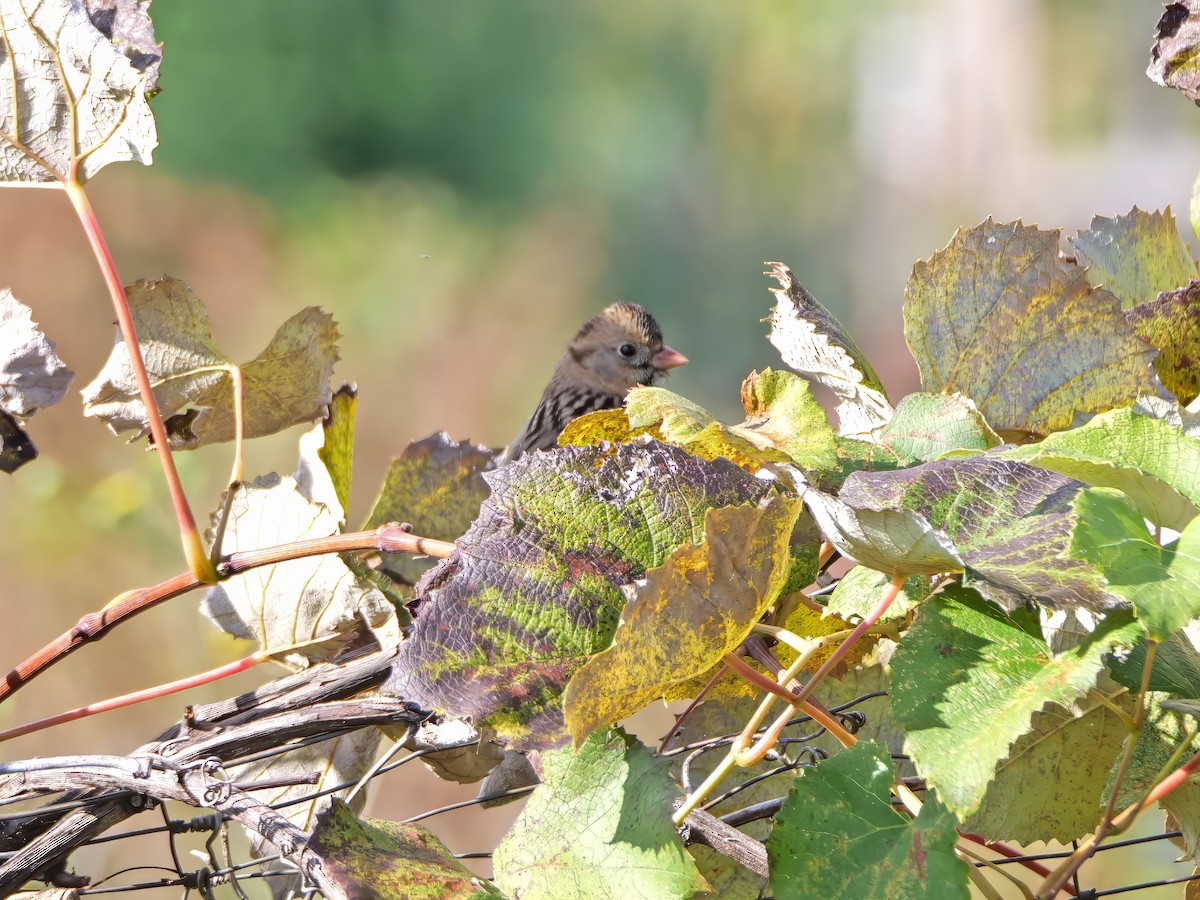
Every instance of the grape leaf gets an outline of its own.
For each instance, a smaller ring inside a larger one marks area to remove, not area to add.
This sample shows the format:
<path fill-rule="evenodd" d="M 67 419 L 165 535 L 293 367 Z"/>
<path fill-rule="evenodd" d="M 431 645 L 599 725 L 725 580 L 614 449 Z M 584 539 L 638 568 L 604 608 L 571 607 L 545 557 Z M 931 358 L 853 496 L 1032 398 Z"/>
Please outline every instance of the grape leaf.
<path fill-rule="evenodd" d="M 665 389 L 652 387 L 636 388 L 628 396 L 626 411 L 632 427 L 657 431 L 663 439 L 705 459 L 724 457 L 752 472 L 769 463 L 792 463 L 801 469 L 810 485 L 831 490 L 840 484 L 849 472 L 865 469 L 893 469 L 915 461 L 869 442 L 839 437 L 828 421 L 826 413 L 813 396 L 806 381 L 791 372 L 768 370 L 753 372 L 742 383 L 741 400 L 747 419 L 733 427 L 719 422 L 708 411 Z"/>
<path fill-rule="evenodd" d="M 319 817 L 307 846 L 320 857 L 326 878 L 343 891 L 343 896 L 372 900 L 403 897 L 436 897 L 440 900 L 475 900 L 479 898 L 503 896 L 490 882 L 470 872 L 434 834 L 421 826 L 374 819 L 358 819 L 344 803 L 336 801 Z"/>
<path fill-rule="evenodd" d="M 778 281 L 779 287 L 770 289 L 777 301 L 770 318 L 771 328 L 769 339 L 789 366 L 832 391 L 838 397 L 839 435 L 846 437 L 869 439 L 891 419 L 893 411 L 878 377 L 843 325 L 804 288 L 784 263 L 766 262 L 772 268 L 766 273 Z"/>
<path fill-rule="evenodd" d="M 1069 704 L 1093 687 L 1104 665 L 1104 657 L 1115 645 L 1131 646 L 1138 637 L 1138 626 L 1127 612 L 1111 614 L 1075 648 L 1054 656 L 1045 642 L 1018 625 L 969 590 L 953 586 L 924 602 L 892 659 L 892 712 L 907 733 L 906 748 L 919 772 L 935 786 L 946 805 L 964 818 L 979 809 L 999 762 L 1008 757 L 1011 744 L 1031 729 L 1031 717 L 1049 703 Z M 1038 803 L 1043 804 L 1052 785 L 1045 784 Z M 1119 742 L 1107 747 L 1115 758 Z"/>
<path fill-rule="evenodd" d="M 1189 284 L 1198 275 L 1196 262 L 1178 232 L 1170 206 L 1163 212 L 1148 213 L 1134 206 L 1127 214 L 1111 218 L 1095 216 L 1088 229 L 1069 239 L 1078 262 L 1089 267 L 1087 275 L 1092 284 L 1104 287 L 1126 307 L 1133 307 L 1153 300 L 1161 293 Z"/>
<path fill-rule="evenodd" d="M 928 462 L 956 451 L 983 451 L 999 445 L 1002 441 L 987 424 L 972 400 L 959 394 L 935 394 L 913 393 L 904 397 L 897 406 L 894 416 L 879 434 L 878 446 L 890 450 L 907 463 Z"/>
<path fill-rule="evenodd" d="M 1029 730 L 1014 742 L 999 765 L 978 811 L 964 822 L 963 829 L 997 840 L 1070 842 L 1097 828 L 1105 797 L 1105 789 L 1127 733 L 1125 722 L 1108 707 L 1086 694 L 1067 706 L 1051 703 L 1031 716 Z M 1127 692 L 1104 690 L 1107 680 L 1101 675 L 1096 689 L 1127 716 L 1133 714 L 1133 701 Z"/>
<path fill-rule="evenodd" d="M 804 495 L 805 503 L 825 538 L 846 557 L 867 567 L 893 575 L 928 575 L 963 571 L 965 564 L 948 535 L 932 526 L 928 520 L 918 512 L 908 509 L 887 509 L 857 508 L 831 495 L 809 489 Z"/>
<path fill-rule="evenodd" d="M 683 543 L 701 544 L 708 509 L 760 501 L 772 487 L 724 460 L 704 461 L 671 446 L 639 438 L 637 443 L 618 445 L 613 453 L 598 447 L 560 449 L 526 456 L 484 475 L 492 491 L 469 531 L 459 539 L 457 551 L 427 574 L 418 585 L 418 612 L 412 634 L 404 643 L 387 686 L 391 692 L 421 705 L 491 726 L 517 749 L 556 745 L 566 740 L 560 696 L 570 676 L 590 657 L 609 647 L 626 599 L 621 589 L 662 563 Z"/>
<path fill-rule="evenodd" d="M 853 617 L 864 618 L 877 606 L 890 581 L 887 576 L 877 570 L 860 565 L 853 568 L 841 578 L 830 597 L 826 608 L 827 613 L 848 621 Z M 882 617 L 883 621 L 902 619 L 917 605 L 929 596 L 931 588 L 930 578 L 926 576 L 912 576 L 906 580 L 904 586 Z"/>
<path fill-rule="evenodd" d="M 683 544 L 660 566 L 649 570 L 625 608 L 611 647 L 592 657 L 575 673 L 566 687 L 564 702 L 566 720 L 576 746 L 597 728 L 620 721 L 664 694 L 669 687 L 708 672 L 743 641 L 752 627 L 776 599 L 788 573 L 789 539 L 802 507 L 800 500 L 776 495 L 760 506 L 745 505 L 707 511 L 703 544 Z"/>
<path fill-rule="evenodd" d="M 212 340 L 210 322 L 202 303 L 181 280 L 167 277 L 136 282 L 126 292 L 157 402 L 174 449 L 190 449 L 235 438 L 234 370 L 240 369 L 244 386 L 245 438 L 269 435 L 291 426 L 325 416 L 332 394 L 329 378 L 337 358 L 338 331 L 331 317 L 316 307 L 308 307 L 286 321 L 258 357 L 238 367 L 223 356 Z M 103 371 L 84 389 L 85 415 L 100 417 L 115 434 L 134 429 L 133 441 L 148 433 L 146 412 L 133 377 L 127 348 L 119 335 Z"/>
<path fill-rule="evenodd" d="M 1200 280 L 1193 280 L 1185 286 L 1162 293 L 1156 298 L 1125 311 L 1126 317 L 1140 338 L 1160 351 L 1154 366 L 1164 384 L 1185 406 L 1200 396 L 1200 291 Z"/>
<path fill-rule="evenodd" d="M 1160 547 L 1150 534 L 1140 514 L 1118 492 L 1095 488 L 1080 494 L 1076 501 L 1079 521 L 1072 535 L 1070 553 L 1100 569 L 1106 577 L 1109 588 L 1131 602 L 1142 625 L 1150 637 L 1160 641 L 1170 638 L 1188 622 L 1200 615 L 1200 518 L 1193 519 L 1170 547 Z"/>
<path fill-rule="evenodd" d="M 296 478 L 298 490 L 309 499 L 325 505 L 337 517 L 339 529 L 345 526 L 351 485 L 355 419 L 357 404 L 357 388 L 346 383 L 334 394 L 325 420 L 300 437 L 300 456 L 297 466 Z"/>
<path fill-rule="evenodd" d="M 1007 450 L 995 455 L 1001 458 L 1026 462 L 1094 485 L 1119 489 L 1126 494 L 1144 517 L 1164 527 L 1180 530 L 1200 512 L 1200 443 L 1164 421 L 1142 414 L 1140 410 L 1125 408 L 1098 415 L 1081 427 L 1050 435 L 1039 443 Z"/>
<path fill-rule="evenodd" d="M 1148 691 L 1169 693 L 1179 697 L 1200 697 L 1200 653 L 1184 633 L 1180 632 L 1168 639 L 1159 643 L 1156 650 L 1148 686 Z M 1141 690 L 1147 650 L 1147 640 L 1144 635 L 1133 647 L 1112 657 L 1107 661 L 1110 674 L 1114 681 L 1132 691 Z"/>
<path fill-rule="evenodd" d="M 893 553 L 897 533 L 910 541 L 909 532 L 884 519 L 882 538 L 872 533 L 866 546 L 847 545 L 845 552 L 857 561 L 893 574 L 934 574 L 938 571 L 962 571 L 966 583 L 1009 610 L 1029 601 L 1102 610 L 1124 604 L 1122 598 L 1109 590 L 1099 569 L 1067 553 L 1078 516 L 1074 503 L 1077 494 L 1086 487 L 1082 482 L 1021 463 L 983 456 L 941 460 L 892 473 L 857 473 L 848 478 L 841 493 L 841 503 L 852 508 L 861 521 L 886 514 L 912 516 L 932 532 L 920 534 L 919 548 L 941 548 L 948 563 L 939 570 L 935 551 L 917 567 L 902 558 L 867 561 L 866 556 Z M 810 493 L 805 497 L 823 530 L 825 525 L 814 504 L 831 505 Z M 826 536 L 841 550 L 840 538 L 826 529 Z"/>
<path fill-rule="evenodd" d="M 1163 421 L 1192 438 L 1200 438 L 1200 398 L 1185 406 L 1176 401 L 1155 396 L 1141 395 L 1133 407 L 1134 411 L 1140 415 Z"/>
<path fill-rule="evenodd" d="M 402 453 L 391 461 L 384 483 L 364 526 L 367 530 L 391 522 L 403 522 L 411 524 L 415 533 L 440 540 L 453 541 L 468 530 L 489 490 L 481 474 L 493 464 L 497 452 L 468 442 L 452 442 L 445 433 L 438 433 L 409 444 Z M 384 568 L 397 579 L 413 585 L 432 564 L 430 560 L 414 558 L 411 554 L 383 554 Z"/>
<path fill-rule="evenodd" d="M 146 88 L 152 94 L 157 91 L 157 84 L 162 58 L 162 43 L 156 41 L 149 12 L 150 0 L 81 0 L 92 24 L 128 59 L 135 69 L 148 75 Z"/>
<path fill-rule="evenodd" d="M 957 837 L 954 818 L 931 792 L 926 794 L 920 813 L 913 819 L 891 808 L 890 789 L 896 774 L 887 748 L 871 741 L 864 741 L 801 773 L 794 781 L 767 843 L 773 893 L 780 900 L 822 900 L 833 897 L 887 898 L 891 900 L 920 900 L 934 896 L 948 900 L 969 898 L 967 864 L 953 853 Z"/>
<path fill-rule="evenodd" d="M 362 728 L 348 734 L 256 759 L 248 763 L 227 768 L 229 777 L 239 782 L 260 784 L 254 795 L 263 802 L 270 804 L 288 821 L 307 832 L 320 827 L 320 816 L 333 804 L 345 807 L 343 800 L 372 767 L 383 735 L 379 728 Z M 259 834 L 247 831 L 254 857 L 270 855 L 276 852 L 273 844 Z M 362 810 L 367 798 L 366 790 L 358 790 L 352 800 L 352 810 Z M 272 879 L 273 884 L 287 880 L 282 873 Z"/>
<path fill-rule="evenodd" d="M 85 182 L 111 162 L 133 160 L 149 165 L 158 138 L 147 100 L 157 78 L 157 62 L 144 53 L 131 62 L 93 22 L 78 0 L 40 0 L 36 2 L 6 2 L 0 8 L 5 61 L 0 80 L 0 183 Z"/>
<path fill-rule="evenodd" d="M 989 219 L 977 227 L 959 230 L 946 248 L 915 264 L 905 291 L 904 316 L 905 337 L 918 364 L 923 391 L 959 392 L 975 400 L 981 414 L 997 431 L 1042 434 L 1070 427 L 1077 413 L 1093 413 L 1129 404 L 1141 393 L 1158 394 L 1159 386 L 1150 364 L 1155 352 L 1135 336 L 1113 294 L 1089 284 L 1083 267 L 1059 255 L 1060 231 L 1027 227 L 1019 223 L 998 224 Z"/>
<path fill-rule="evenodd" d="M 1168 4 L 1157 26 L 1156 37 L 1151 53 L 1152 59 L 1145 74 L 1158 84 L 1178 90 L 1200 106 L 1200 18 L 1197 14 L 1197 0 L 1177 0 Z"/>
<path fill-rule="evenodd" d="M 23 430 L 22 423 L 39 409 L 61 402 L 75 376 L 56 354 L 53 342 L 49 341 L 33 321 L 31 310 L 15 298 L 7 288 L 0 291 L 0 470 L 10 473 L 37 456 L 37 450 L 28 434 Z"/>
<path fill-rule="evenodd" d="M 393 607 L 376 588 L 359 580 L 336 555 L 300 558 L 236 575 L 207 590 L 201 611 L 221 629 L 237 637 L 256 641 L 262 649 L 279 651 L 285 663 L 300 669 L 357 637 L 365 625 L 384 647 L 396 646 L 400 638 Z M 301 494 L 294 479 L 273 474 L 236 487 L 220 549 L 222 554 L 294 542 L 305 538 L 326 537 L 339 531 L 335 513 Z M 291 651 L 291 645 L 315 641 L 315 645 Z"/>
<path fill-rule="evenodd" d="M 534 791 L 524 811 L 493 854 L 497 885 L 508 894 L 528 900 L 626 900 L 631 897 L 686 899 L 708 888 L 684 848 L 670 819 L 676 794 L 665 763 L 651 756 L 646 748 L 618 728 L 595 733 L 577 750 L 557 750 L 544 754 L 544 783 Z"/>
<path fill-rule="evenodd" d="M 558 445 L 562 447 L 571 446 L 593 446 L 602 442 L 615 443 L 627 443 L 641 434 L 649 434 L 653 439 L 662 440 L 662 435 L 655 428 L 635 428 L 631 425 L 624 408 L 618 408 L 601 410 L 583 415 L 569 422 L 559 434 Z"/>
<path fill-rule="evenodd" d="M 38 409 L 54 405 L 62 400 L 75 376 L 56 354 L 53 342 L 48 340 L 33 321 L 31 310 L 15 298 L 7 288 L 0 291 L 0 410 L 22 419 L 29 417 Z"/>

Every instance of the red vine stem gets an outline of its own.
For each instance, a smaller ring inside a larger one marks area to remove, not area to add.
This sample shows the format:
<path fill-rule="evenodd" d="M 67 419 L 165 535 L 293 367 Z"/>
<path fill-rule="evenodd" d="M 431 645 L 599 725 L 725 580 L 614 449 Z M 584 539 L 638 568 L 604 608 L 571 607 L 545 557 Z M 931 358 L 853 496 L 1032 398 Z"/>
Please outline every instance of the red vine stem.
<path fill-rule="evenodd" d="M 0 703 L 34 678 L 84 645 L 97 640 L 116 625 L 169 599 L 206 585 L 191 572 L 179 574 L 155 585 L 122 594 L 99 611 L 83 616 L 74 627 L 46 645 L 8 673 L 0 687 Z M 232 553 L 218 562 L 214 572 L 223 580 L 251 569 L 284 561 L 322 554 L 370 550 L 411 553 L 445 558 L 455 549 L 453 543 L 413 535 L 404 525 L 390 523 L 373 530 L 306 540 L 264 549 Z"/>
<path fill-rule="evenodd" d="M 218 680 L 247 670 L 271 658 L 271 651 L 258 651 L 252 655 L 228 664 L 182 679 L 90 704 L 37 720 L 0 732 L 0 743 L 5 741 L 68 722 L 165 696 Z"/>
<path fill-rule="evenodd" d="M 1079 869 L 1096 851 L 1109 833 L 1122 831 L 1132 823 L 1138 814 L 1157 798 L 1155 791 L 1179 772 L 1174 773 L 1149 792 L 1143 800 L 1127 808 L 1118 816 L 1112 815 L 1124 777 L 1128 770 L 1144 721 L 1146 696 L 1149 690 L 1150 678 L 1158 644 L 1156 640 L 1149 639 L 1141 684 L 1137 697 L 1135 712 L 1126 737 L 1122 755 L 1111 786 L 1109 799 L 1097 830 L 1043 881 L 1038 890 L 1038 898 L 1053 898 Z M 1177 780 L 1170 789 L 1157 796 L 1163 796 L 1183 781 Z"/>
<path fill-rule="evenodd" d="M 858 641 L 869 631 L 895 600 L 903 586 L 906 579 L 906 575 L 894 575 L 879 603 L 855 628 L 810 678 L 790 702 L 797 705 L 808 699 L 817 685 L 849 652 Z"/>
<path fill-rule="evenodd" d="M 70 178 L 62 184 L 80 221 L 97 261 L 110 295 L 117 318 L 118 327 L 128 350 L 132 369 L 145 410 L 154 445 L 160 460 L 178 522 L 182 544 L 189 569 L 196 579 L 205 583 L 216 583 L 217 575 L 204 550 L 203 543 L 185 494 L 170 450 L 168 438 L 145 366 L 129 306 L 116 265 L 82 185 L 76 178 Z"/>

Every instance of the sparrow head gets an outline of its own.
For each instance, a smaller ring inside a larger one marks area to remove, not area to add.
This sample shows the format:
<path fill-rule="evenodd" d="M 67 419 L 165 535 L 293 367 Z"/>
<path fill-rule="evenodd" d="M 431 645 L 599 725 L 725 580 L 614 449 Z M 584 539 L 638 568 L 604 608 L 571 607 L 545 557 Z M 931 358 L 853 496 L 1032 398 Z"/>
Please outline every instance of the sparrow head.
<path fill-rule="evenodd" d="M 608 307 L 584 325 L 571 341 L 559 367 L 593 388 L 622 398 L 632 387 L 661 383 L 667 370 L 687 364 L 688 358 L 663 343 L 661 329 L 652 315 L 638 304 L 619 302 Z"/>

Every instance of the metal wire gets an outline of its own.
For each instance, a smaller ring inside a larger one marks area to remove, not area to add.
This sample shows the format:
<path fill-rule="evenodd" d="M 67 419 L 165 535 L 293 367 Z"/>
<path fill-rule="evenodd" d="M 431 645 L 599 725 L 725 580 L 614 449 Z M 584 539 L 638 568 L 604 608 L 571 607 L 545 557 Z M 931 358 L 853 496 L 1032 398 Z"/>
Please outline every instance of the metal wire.
<path fill-rule="evenodd" d="M 157 803 L 163 823 L 99 835 L 81 846 L 111 845 L 123 841 L 164 835 L 163 862 L 118 869 L 77 890 L 80 897 L 177 888 L 209 899 L 218 885 L 231 885 L 241 898 L 246 896 L 236 882 L 296 876 L 296 870 L 275 856 L 234 861 L 229 846 L 227 817 L 215 812 L 178 819 L 170 815 L 165 804 Z M 794 770 L 815 764 L 825 754 L 810 742 L 825 732 L 807 716 L 798 716 L 789 723 L 793 728 L 814 725 L 812 731 L 785 737 L 772 752 L 776 764 L 709 800 L 704 807 L 727 809 L 749 790 L 779 775 L 783 793 Z M 23 819 L 36 820 L 132 796 L 129 791 L 109 791 L 87 798 L 54 799 L 54 794 L 28 794 L 0 801 L 4 805 L 51 800 L 43 807 L 0 813 L 0 822 L 11 828 Z M 738 735 L 734 732 L 669 749 L 663 757 L 677 758 L 686 785 L 691 779 L 690 768 L 707 753 L 726 748 Z M 352 733 L 355 729 L 343 728 L 223 762 L 224 769 L 264 760 Z M 1119 886 L 1078 890 L 1080 900 L 1113 896 L 1196 880 L 1200 875 L 1190 874 Z M 439 806 L 406 818 L 404 822 L 418 822 L 450 811 L 471 808 L 501 797 L 521 797 L 534 789 L 526 787 Z M 759 818 L 768 818 L 779 809 L 780 799 L 763 801 L 757 793 L 749 803 L 724 813 L 722 817 L 741 824 Z M 447 746 L 413 751 L 380 767 L 370 775 L 375 780 L 436 752 L 473 746 L 473 740 Z M 830 710 L 855 731 L 866 719 L 855 707 L 887 693 L 875 690 Z M 1179 837 L 1179 831 L 1110 841 L 1098 848 L 1096 854 Z M 280 810 L 351 788 L 358 782 L 351 780 L 307 793 L 271 805 Z M 988 864 L 998 866 L 1062 859 L 1072 852 L 1063 850 L 994 858 Z M 193 851 L 204 859 L 192 862 L 176 843 L 180 837 L 187 834 L 206 835 L 205 849 Z M 486 849 L 454 854 L 461 860 L 491 860 L 492 851 Z M 160 871 L 164 877 L 128 879 L 126 883 L 113 883 L 127 875 Z M 311 896 L 312 890 L 299 886 L 296 896 Z M 907 759 L 901 754 L 892 754 L 895 760 Z M 4 852 L 0 860 L 14 855 Z"/>

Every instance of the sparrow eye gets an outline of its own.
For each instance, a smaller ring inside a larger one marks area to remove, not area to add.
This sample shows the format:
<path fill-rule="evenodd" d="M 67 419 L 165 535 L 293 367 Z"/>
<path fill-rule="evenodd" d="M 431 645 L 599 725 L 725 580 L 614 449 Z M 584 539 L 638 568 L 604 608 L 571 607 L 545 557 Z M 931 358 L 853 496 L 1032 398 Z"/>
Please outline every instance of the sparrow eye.
<path fill-rule="evenodd" d="M 636 347 L 631 343 L 624 343 L 618 348 L 621 355 L 626 358 L 630 358 L 634 356 L 636 352 Z"/>

